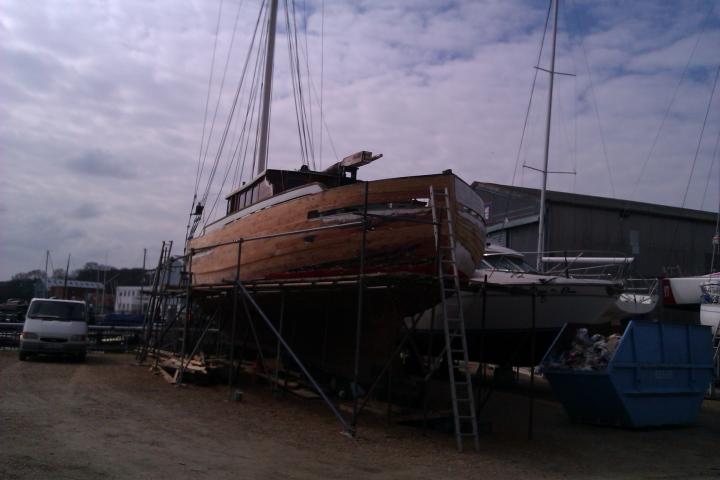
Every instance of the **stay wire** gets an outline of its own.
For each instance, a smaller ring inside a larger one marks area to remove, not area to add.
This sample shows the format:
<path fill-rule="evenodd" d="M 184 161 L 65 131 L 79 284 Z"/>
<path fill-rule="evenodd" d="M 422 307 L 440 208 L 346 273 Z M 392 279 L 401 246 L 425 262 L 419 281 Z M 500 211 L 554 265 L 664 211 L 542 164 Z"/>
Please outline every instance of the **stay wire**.
<path fill-rule="evenodd" d="M 685 207 L 689 191 L 701 146 L 707 121 L 711 108 L 719 76 L 720 76 L 720 65 L 718 65 L 711 92 L 710 99 L 709 99 L 698 140 L 696 149 L 692 163 L 690 173 L 683 198 L 682 207 Z"/>
<path fill-rule="evenodd" d="M 285 0 L 285 20 L 287 33 L 288 51 L 289 63 L 291 75 L 291 82 L 294 105 L 297 132 L 300 144 L 301 162 L 303 165 L 307 165 L 307 159 L 301 128 L 301 123 L 300 110 L 298 104 L 298 90 L 296 84 L 296 74 L 295 63 L 293 60 L 295 56 L 293 52 L 293 39 L 292 28 L 290 23 L 290 19 L 288 1 Z"/>
<path fill-rule="evenodd" d="M 218 166 L 220 157 L 225 144 L 228 130 L 234 116 L 238 99 L 244 85 L 246 85 L 247 72 L 252 58 L 256 57 L 256 70 L 258 62 L 257 59 L 258 55 L 253 55 L 255 42 L 262 15 L 262 9 L 258 16 L 253 34 L 241 75 L 239 80 L 235 98 L 221 142 L 216 159 L 211 179 L 206 190 L 206 199 L 209 194 L 211 184 Z M 205 218 L 204 226 L 207 226 L 211 219 L 223 190 L 231 169 L 235 160 L 236 147 L 231 156 L 224 175 L 223 180 L 213 201 L 213 204 Z M 255 81 L 257 77 L 255 71 L 251 84 L 254 86 L 257 82 Z M 243 139 L 244 135 L 245 123 L 238 144 Z M 251 108 L 250 104 L 252 100 L 248 99 L 248 109 L 246 109 L 246 119 L 247 117 L 247 110 Z M 252 98 L 253 87 L 251 93 L 248 97 Z"/>
<path fill-rule="evenodd" d="M 551 0 L 549 4 L 546 16 L 545 23 L 538 53 L 530 92 L 530 96 L 527 107 L 516 157 L 516 161 L 512 179 L 511 186 L 515 186 L 516 179 L 519 168 L 522 149 L 527 128 L 535 89 L 539 71 L 539 67 L 542 54 L 547 33 L 552 6 L 552 0 Z M 506 206 L 503 218 L 506 220 L 508 215 L 513 193 L 512 189 L 506 202 Z"/>
<path fill-rule="evenodd" d="M 198 164 L 196 172 L 195 193 L 195 197 L 197 194 L 201 176 L 204 168 L 203 153 L 202 155 L 205 138 L 209 102 L 214 74 L 214 67 L 221 19 L 224 0 L 220 0 L 218 12 L 214 42 L 211 63 L 210 73 L 208 82 L 208 86 L 204 111 L 204 118 L 202 134 L 200 147 L 198 155 Z"/>
<path fill-rule="evenodd" d="M 682 208 L 685 208 L 687 198 L 697 160 L 701 146 L 704 132 L 707 120 L 712 103 L 719 75 L 720 75 L 720 64 L 716 71 L 716 72 L 710 97 L 699 136 L 698 143 L 692 164 L 690 173 L 683 198 Z M 671 255 L 674 250 L 676 242 L 678 228 L 680 223 L 676 220 L 670 244 L 671 246 L 670 251 Z"/>
<path fill-rule="evenodd" d="M 701 205 L 701 209 L 704 208 L 705 201 L 707 197 L 707 193 L 711 182 L 713 169 L 714 169 L 717 158 L 716 157 L 720 143 L 720 130 L 718 130 L 718 134 L 711 158 L 710 168 L 708 173 L 702 199 Z M 720 182 L 718 184 L 720 187 Z M 720 208 L 718 211 L 720 212 Z"/>
<path fill-rule="evenodd" d="M 320 115 L 319 142 L 319 158 L 320 168 L 322 168 L 323 162 L 323 134 L 324 112 L 323 108 L 324 84 L 324 37 L 325 15 L 325 0 L 322 0 L 321 5 L 321 57 L 320 61 L 321 65 L 320 72 L 320 97 L 319 101 L 320 105 Z"/>
<path fill-rule="evenodd" d="M 223 72 L 212 119 L 208 138 L 203 156 L 203 166 L 207 159 L 208 152 L 212 139 L 222 97 L 227 73 L 233 50 L 240 14 L 244 1 L 242 0 L 239 2 L 234 22 L 233 29 L 224 67 Z M 232 117 L 228 118 L 228 122 L 232 122 Z"/>
<path fill-rule="evenodd" d="M 291 0 L 292 12 L 289 11 L 288 2 L 286 1 L 286 5 L 288 20 L 288 29 L 289 37 L 293 37 L 294 41 L 291 53 L 291 70 L 294 66 L 294 86 L 297 90 L 297 100 L 296 107 L 299 120 L 300 140 L 304 157 L 304 164 L 315 168 L 314 155 L 310 125 L 303 88 L 302 81 L 303 74 L 300 63 L 301 45 L 298 40 L 297 25 L 297 19 L 295 5 L 295 1 Z"/>
<path fill-rule="evenodd" d="M 692 59 L 704 33 L 705 32 L 712 14 L 716 6 L 715 2 L 711 1 L 711 6 L 706 15 L 703 21 L 695 43 L 690 54 L 668 104 L 658 129 L 653 140 L 638 177 L 629 198 L 633 200 L 650 160 L 653 155 L 661 134 L 678 94 L 680 88 L 689 70 Z"/>
<path fill-rule="evenodd" d="M 720 244 L 716 244 L 715 240 L 718 239 L 720 240 L 720 179 L 719 177 L 718 186 L 718 208 L 716 216 L 716 220 L 715 233 L 712 244 L 713 244 L 713 250 L 711 259 L 710 272 L 712 274 L 715 270 L 715 259 L 717 258 L 718 250 L 720 248 Z M 718 145 L 720 144 L 720 130 L 718 136 L 713 154 L 713 159 L 712 166 L 717 162 Z"/>
<path fill-rule="evenodd" d="M 229 129 L 232 123 L 232 119 L 235 113 L 246 73 L 249 61 L 256 37 L 260 17 L 262 16 L 262 11 L 258 16 L 255 29 L 249 48 L 249 52 L 244 65 L 240 79 L 238 83 L 233 101 L 224 130 L 221 136 L 217 152 L 215 156 L 215 160 L 211 169 L 206 187 L 202 197 L 202 203 L 206 204 L 219 162 L 227 137 Z M 217 193 L 220 195 L 221 191 Z"/>
<path fill-rule="evenodd" d="M 254 125 L 256 136 L 255 134 L 254 155 L 257 153 L 257 141 L 259 134 L 259 110 L 261 106 L 257 100 L 261 84 L 260 80 L 262 66 L 265 57 L 259 51 L 255 58 L 255 64 L 253 68 L 253 74 L 250 83 L 251 87 L 248 100 L 243 128 L 244 130 L 244 145 L 241 149 L 242 155 L 242 160 L 239 173 L 237 176 L 237 183 L 233 180 L 233 184 L 239 187 L 245 175 L 244 174 L 250 143 L 250 133 Z M 261 33 L 260 44 L 265 44 L 265 29 Z M 255 115 L 257 107 L 258 114 L 257 121 Z M 252 170 L 254 172 L 254 162 Z"/>
<path fill-rule="evenodd" d="M 616 197 L 616 193 L 609 159 L 607 151 L 607 147 L 600 117 L 598 104 L 597 100 L 590 66 L 588 56 L 582 36 L 578 36 L 585 65 L 588 75 L 589 87 L 592 97 L 593 108 L 597 123 L 600 136 L 604 159 L 606 167 L 611 188 L 612 196 L 614 198 Z M 577 17 L 575 10 L 575 4 L 573 0 L 573 14 Z"/>

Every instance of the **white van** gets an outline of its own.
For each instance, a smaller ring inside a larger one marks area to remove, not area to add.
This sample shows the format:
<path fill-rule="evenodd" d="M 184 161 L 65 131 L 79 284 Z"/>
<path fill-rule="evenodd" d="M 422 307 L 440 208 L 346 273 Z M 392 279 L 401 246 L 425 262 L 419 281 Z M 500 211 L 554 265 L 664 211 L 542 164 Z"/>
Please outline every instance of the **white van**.
<path fill-rule="evenodd" d="M 66 300 L 33 298 L 28 308 L 20 341 L 19 359 L 23 361 L 33 354 L 61 354 L 72 355 L 81 361 L 85 361 L 87 348 L 87 310 L 85 302 Z"/>

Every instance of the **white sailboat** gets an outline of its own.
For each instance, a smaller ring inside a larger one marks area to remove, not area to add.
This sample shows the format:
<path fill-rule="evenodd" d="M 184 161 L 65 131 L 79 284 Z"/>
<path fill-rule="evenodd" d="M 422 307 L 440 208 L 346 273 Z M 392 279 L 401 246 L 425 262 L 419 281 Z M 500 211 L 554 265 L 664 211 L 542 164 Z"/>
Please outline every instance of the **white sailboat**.
<path fill-rule="evenodd" d="M 605 324 L 610 329 L 609 319 L 604 315 L 615 304 L 622 289 L 622 284 L 618 281 L 599 279 L 577 278 L 561 275 L 538 272 L 525 261 L 521 253 L 505 247 L 488 244 L 482 261 L 470 279 L 468 288 L 462 292 L 461 299 L 469 348 L 473 359 L 478 359 L 481 354 L 484 361 L 503 363 L 511 361 L 531 365 L 528 348 L 520 348 L 533 330 L 533 295 L 535 303 L 535 316 L 534 327 L 536 338 L 537 352 L 542 352 L 552 341 L 565 323 Z M 417 329 L 439 333 L 443 327 L 440 309 L 425 311 L 417 322 Z"/>
<path fill-rule="evenodd" d="M 700 324 L 712 327 L 713 331 L 717 330 L 720 323 L 720 281 L 716 281 L 703 284 L 700 288 L 702 293 L 702 303 L 700 307 Z"/>

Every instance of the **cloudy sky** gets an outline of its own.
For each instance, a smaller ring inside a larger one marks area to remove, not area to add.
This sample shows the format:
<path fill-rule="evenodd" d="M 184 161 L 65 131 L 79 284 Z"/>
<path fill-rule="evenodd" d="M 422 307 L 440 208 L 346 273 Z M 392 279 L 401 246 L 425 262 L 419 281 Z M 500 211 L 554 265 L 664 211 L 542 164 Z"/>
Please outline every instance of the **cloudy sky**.
<path fill-rule="evenodd" d="M 50 250 L 57 269 L 71 252 L 75 269 L 89 260 L 129 267 L 141 265 L 143 248 L 148 248 L 154 263 L 161 240 L 182 240 L 194 191 L 220 0 L 142 0 L 46 1 L 4 0 L 0 15 L 0 277 L 44 266 L 45 250 Z M 546 1 L 325 0 L 296 0 L 296 18 L 300 27 L 301 61 L 309 65 L 316 162 L 325 166 L 359 149 L 383 153 L 386 157 L 360 172 L 365 179 L 437 172 L 450 167 L 465 179 L 538 187 L 540 175 L 519 165 L 541 167 L 548 74 L 539 72 L 522 149 L 520 141 L 547 11 Z M 638 2 L 562 0 L 560 9 L 557 70 L 576 75 L 557 77 L 551 152 L 551 170 L 576 171 L 576 175 L 552 175 L 550 188 L 680 206 L 716 210 L 720 167 L 712 162 L 720 132 L 720 91 L 714 98 L 695 163 L 696 150 L 720 58 L 720 9 L 713 0 L 643 1 Z M 226 60 L 228 66 L 209 157 L 225 121 L 234 85 L 238 82 L 261 0 L 223 0 L 206 132 L 210 126 Z M 278 45 L 270 156 L 271 167 L 298 168 L 300 161 L 289 77 L 287 45 L 282 27 Z M 320 154 L 319 99 L 321 91 L 325 125 Z M 547 69 L 547 48 L 539 63 Z M 211 187 L 211 197 L 221 188 L 217 183 Z"/>

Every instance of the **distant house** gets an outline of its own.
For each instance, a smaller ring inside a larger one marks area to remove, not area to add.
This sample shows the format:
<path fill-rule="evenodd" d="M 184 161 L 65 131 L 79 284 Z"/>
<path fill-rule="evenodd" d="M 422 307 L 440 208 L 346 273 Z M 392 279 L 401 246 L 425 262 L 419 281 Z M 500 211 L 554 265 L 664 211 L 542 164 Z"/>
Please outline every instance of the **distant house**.
<path fill-rule="evenodd" d="M 82 281 L 68 279 L 67 281 L 61 278 L 50 278 L 40 283 L 45 289 L 45 296 L 50 297 L 83 300 L 91 303 L 103 289 L 103 284 L 98 282 Z"/>
<path fill-rule="evenodd" d="M 116 290 L 114 311 L 116 312 L 134 314 L 142 314 L 144 311 L 149 301 L 150 296 L 147 287 L 133 286 L 118 286 Z"/>

